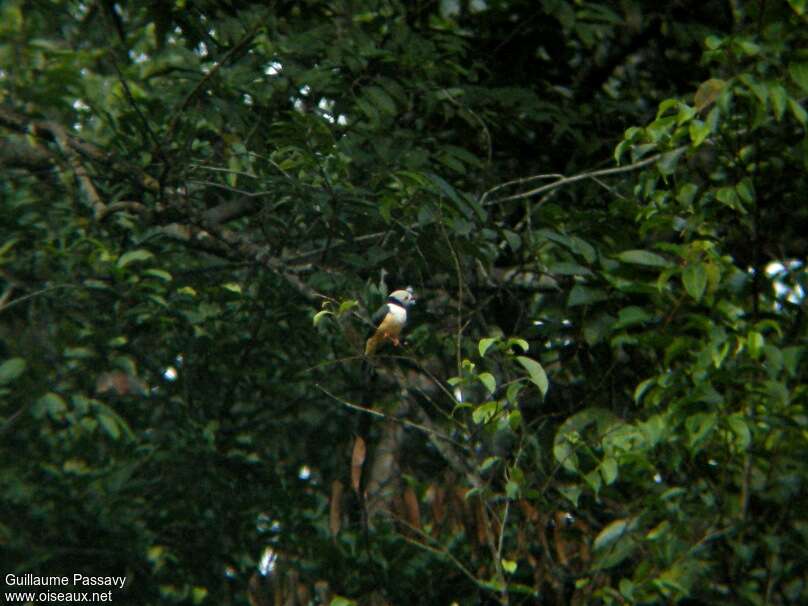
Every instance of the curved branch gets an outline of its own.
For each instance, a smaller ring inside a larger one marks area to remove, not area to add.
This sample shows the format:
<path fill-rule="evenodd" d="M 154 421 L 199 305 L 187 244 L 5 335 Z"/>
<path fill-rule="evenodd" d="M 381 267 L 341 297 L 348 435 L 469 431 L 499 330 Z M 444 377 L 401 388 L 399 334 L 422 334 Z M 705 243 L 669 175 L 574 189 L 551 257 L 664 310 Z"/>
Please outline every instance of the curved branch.
<path fill-rule="evenodd" d="M 556 178 L 553 182 L 527 191 L 485 202 L 485 206 L 499 203 L 532 197 L 576 182 L 588 179 L 596 180 L 601 177 L 635 171 L 659 160 L 662 156 L 684 150 L 685 146 L 673 150 L 648 157 L 628 165 L 617 167 L 592 171 L 588 171 L 567 177 L 555 174 L 539 175 L 519 179 L 501 184 L 484 193 L 481 199 L 481 204 L 489 194 L 510 185 L 516 185 L 534 180 Z"/>

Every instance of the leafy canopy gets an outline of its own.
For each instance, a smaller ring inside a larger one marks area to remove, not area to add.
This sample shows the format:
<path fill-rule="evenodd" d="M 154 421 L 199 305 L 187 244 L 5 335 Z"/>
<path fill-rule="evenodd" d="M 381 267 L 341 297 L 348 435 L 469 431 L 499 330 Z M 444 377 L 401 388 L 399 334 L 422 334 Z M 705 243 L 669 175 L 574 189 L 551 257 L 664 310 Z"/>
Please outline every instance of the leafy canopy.
<path fill-rule="evenodd" d="M 3 569 L 17 573 L 123 575 L 131 581 L 114 599 L 140 604 L 433 603 L 804 603 L 808 595 L 803 571 L 808 524 L 799 504 L 807 483 L 804 293 L 806 288 L 808 67 L 806 2 L 662 3 L 592 1 L 354 2 L 27 2 L 9 0 L 0 7 L 0 233 L 0 419 Z M 409 285 L 418 296 L 402 349 L 388 348 L 362 369 L 367 320 L 389 291 Z"/>

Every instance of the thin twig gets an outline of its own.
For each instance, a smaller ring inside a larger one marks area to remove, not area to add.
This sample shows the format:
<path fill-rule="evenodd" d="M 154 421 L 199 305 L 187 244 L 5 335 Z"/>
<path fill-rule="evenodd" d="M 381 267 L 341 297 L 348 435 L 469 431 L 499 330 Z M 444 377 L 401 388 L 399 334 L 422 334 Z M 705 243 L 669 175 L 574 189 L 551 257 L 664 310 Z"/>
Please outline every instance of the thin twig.
<path fill-rule="evenodd" d="M 386 420 L 398 423 L 403 425 L 437 437 L 458 447 L 463 447 L 463 445 L 453 440 L 450 437 L 435 430 L 411 421 L 394 417 L 370 408 L 367 408 L 347 401 L 333 394 L 317 383 L 315 387 L 337 402 L 353 410 L 364 413 Z"/>
<path fill-rule="evenodd" d="M 498 185 L 490 189 L 483 194 L 480 199 L 480 203 L 484 205 L 488 196 L 495 192 L 513 185 L 518 185 L 538 180 L 559 179 L 563 179 L 565 175 L 558 173 L 550 173 L 548 174 L 543 174 L 530 176 L 509 181 Z"/>
<path fill-rule="evenodd" d="M 493 157 L 493 148 L 491 134 L 485 122 L 471 109 L 467 106 L 465 106 L 455 99 L 450 90 L 444 88 L 442 91 L 451 102 L 457 107 L 468 112 L 480 125 L 486 138 L 487 158 L 486 162 L 488 169 L 491 166 Z"/>
<path fill-rule="evenodd" d="M 227 191 L 248 197 L 259 197 L 277 193 L 277 191 L 272 191 L 268 190 L 264 191 L 252 192 L 232 187 L 219 183 L 213 181 L 189 179 L 187 182 L 192 184 L 201 185 L 218 188 Z"/>
<path fill-rule="evenodd" d="M 256 175 L 242 171 L 228 169 L 228 168 L 204 165 L 191 163 L 188 168 L 195 169 L 200 169 L 217 172 L 242 176 L 254 179 L 260 178 Z"/>
<path fill-rule="evenodd" d="M 585 172 L 568 177 L 558 176 L 557 180 L 553 182 L 528 191 L 511 195 L 486 202 L 485 205 L 491 205 L 514 200 L 529 198 L 558 188 L 579 181 L 629 172 L 642 168 L 657 161 L 664 155 L 678 152 L 685 147 L 681 147 L 671 151 L 657 154 L 624 166 Z M 522 180 L 513 181 L 494 188 L 483 195 L 483 200 L 489 193 L 508 185 L 528 181 L 532 179 L 551 178 L 555 175 L 538 175 L 534 177 L 528 177 Z"/>
<path fill-rule="evenodd" d="M 477 578 L 452 554 L 447 550 L 434 547 L 402 535 L 404 541 L 434 554 L 448 558 L 458 569 L 474 583 L 478 586 L 489 591 L 492 589 Z M 400 520 L 398 521 L 407 527 L 413 528 L 408 524 Z"/>
<path fill-rule="evenodd" d="M 109 216 L 118 212 L 126 211 L 130 211 L 136 214 L 143 214 L 149 209 L 146 205 L 138 201 L 123 200 L 109 204 L 104 211 L 97 216 L 98 221 L 102 221 Z"/>
<path fill-rule="evenodd" d="M 461 361 L 461 345 L 463 328 L 462 317 L 462 307 L 464 292 L 463 286 L 464 282 L 462 272 L 458 255 L 445 228 L 443 217 L 442 208 L 439 207 L 441 216 L 440 224 L 441 230 L 447 242 L 448 247 L 451 253 L 457 275 L 458 285 L 457 320 L 456 347 L 456 359 L 458 376 L 462 374 Z"/>
<path fill-rule="evenodd" d="M 0 307 L 0 312 L 4 311 L 18 304 L 43 294 L 50 291 L 62 288 L 83 288 L 83 285 L 73 284 L 63 284 L 47 287 L 26 295 L 17 298 Z"/>
<path fill-rule="evenodd" d="M 6 419 L 2 426 L 0 426 L 0 437 L 12 429 L 18 423 L 22 416 L 33 404 L 36 400 L 33 398 L 29 398 L 21 407 Z"/>
<path fill-rule="evenodd" d="M 264 23 L 264 19 L 256 19 L 255 24 L 241 40 L 229 50 L 224 55 L 220 60 L 215 62 L 213 66 L 200 80 L 192 90 L 188 93 L 183 101 L 175 112 L 170 122 L 167 132 L 169 139 L 173 134 L 174 130 L 181 114 L 185 111 L 196 96 L 199 95 L 203 88 L 234 55 L 242 50 L 245 46 L 251 42 L 253 38 Z"/>

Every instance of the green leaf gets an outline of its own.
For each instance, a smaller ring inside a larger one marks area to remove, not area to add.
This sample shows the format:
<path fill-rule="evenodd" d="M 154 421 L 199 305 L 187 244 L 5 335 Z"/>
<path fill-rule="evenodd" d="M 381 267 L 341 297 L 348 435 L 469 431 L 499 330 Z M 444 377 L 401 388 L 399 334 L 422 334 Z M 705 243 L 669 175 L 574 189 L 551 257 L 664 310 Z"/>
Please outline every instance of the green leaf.
<path fill-rule="evenodd" d="M 27 365 L 25 359 L 18 357 L 11 358 L 0 364 L 0 385 L 4 385 L 9 383 L 19 377 L 25 370 Z"/>
<path fill-rule="evenodd" d="M 802 89 L 804 93 L 808 93 L 808 62 L 799 62 L 789 64 L 789 73 L 793 81 Z"/>
<path fill-rule="evenodd" d="M 601 290 L 588 287 L 580 284 L 576 284 L 572 288 L 568 297 L 567 304 L 568 307 L 572 307 L 582 305 L 587 305 L 603 301 L 608 299 L 608 294 Z"/>
<path fill-rule="evenodd" d="M 657 377 L 653 377 L 644 380 L 638 384 L 634 391 L 633 398 L 636 404 L 640 404 L 643 397 L 648 390 L 656 385 L 657 381 Z"/>
<path fill-rule="evenodd" d="M 727 186 L 718 189 L 716 193 L 716 198 L 723 204 L 729 207 L 743 212 L 744 209 L 740 202 L 740 199 L 735 189 L 735 188 Z"/>
<path fill-rule="evenodd" d="M 765 108 L 767 104 L 768 94 L 769 92 L 766 86 L 759 82 L 755 77 L 748 73 L 744 73 L 737 78 L 746 85 L 758 101 L 761 108 Z"/>
<path fill-rule="evenodd" d="M 788 98 L 788 106 L 796 120 L 805 128 L 808 123 L 808 113 L 802 106 L 799 102 L 792 98 Z"/>
<path fill-rule="evenodd" d="M 574 414 L 563 422 L 557 431 L 554 439 L 553 452 L 556 461 L 567 470 L 573 472 L 578 471 L 578 459 L 576 451 L 580 448 L 587 446 L 582 444 L 582 434 L 594 425 L 595 432 L 599 437 L 620 422 L 618 418 L 608 410 L 597 407 L 591 407 Z"/>
<path fill-rule="evenodd" d="M 724 80 L 712 78 L 700 84 L 695 94 L 694 101 L 695 109 L 700 112 L 715 102 L 719 95 L 726 85 Z"/>
<path fill-rule="evenodd" d="M 515 432 L 522 426 L 523 420 L 521 412 L 517 409 L 512 411 L 508 413 L 507 419 L 508 425 L 511 429 L 511 430 Z"/>
<path fill-rule="evenodd" d="M 143 271 L 142 273 L 143 275 L 152 276 L 160 279 L 166 282 L 170 282 L 173 278 L 171 274 L 165 270 L 159 269 L 150 268 Z"/>
<path fill-rule="evenodd" d="M 322 310 L 318 312 L 313 316 L 313 325 L 316 326 L 328 315 L 333 315 L 332 311 L 326 310 Z"/>
<path fill-rule="evenodd" d="M 753 360 L 757 360 L 760 356 L 763 347 L 765 342 L 762 333 L 755 331 L 750 331 L 747 336 L 747 344 L 750 356 Z"/>
<path fill-rule="evenodd" d="M 781 120 L 787 107 L 788 95 L 785 88 L 779 84 L 774 84 L 769 86 L 770 92 L 770 96 L 772 103 L 772 107 L 775 117 L 778 122 Z"/>
<path fill-rule="evenodd" d="M 689 435 L 689 447 L 694 450 L 699 450 L 710 435 L 714 429 L 717 423 L 717 415 L 714 413 L 697 413 L 687 418 L 685 425 Z"/>
<path fill-rule="evenodd" d="M 480 340 L 478 345 L 479 353 L 481 357 L 485 357 L 487 351 L 492 345 L 500 340 L 500 337 L 488 337 Z"/>
<path fill-rule="evenodd" d="M 510 351 L 516 346 L 520 348 L 523 352 L 527 352 L 529 350 L 529 346 L 528 342 L 524 339 L 517 337 L 512 337 L 507 340 L 506 344 L 506 348 Z"/>
<path fill-rule="evenodd" d="M 741 413 L 735 413 L 727 417 L 727 422 L 731 430 L 735 435 L 735 442 L 739 449 L 744 450 L 751 444 L 751 432 L 746 418 Z"/>
<path fill-rule="evenodd" d="M 461 196 L 461 194 L 443 178 L 433 173 L 428 173 L 427 177 L 433 184 L 437 186 L 438 190 L 451 200 L 455 204 L 457 209 L 464 215 L 467 220 L 472 220 L 475 212 L 480 221 L 485 221 L 487 214 L 483 208 L 475 201 L 471 201 Z"/>
<path fill-rule="evenodd" d="M 735 187 L 737 193 L 742 201 L 748 204 L 751 204 L 755 202 L 756 196 L 753 181 L 748 177 L 744 177 Z"/>
<path fill-rule="evenodd" d="M 707 138 L 711 132 L 710 124 L 696 119 L 689 123 L 689 134 L 694 147 L 699 147 Z"/>
<path fill-rule="evenodd" d="M 594 263 L 597 257 L 596 249 L 588 242 L 577 236 L 572 236 L 570 239 L 572 246 L 572 251 L 577 254 L 583 257 L 586 262 L 590 263 Z"/>
<path fill-rule="evenodd" d="M 9 252 L 18 241 L 16 238 L 11 238 L 4 243 L 0 248 L 0 262 L 5 255 Z"/>
<path fill-rule="evenodd" d="M 698 191 L 698 186 L 692 183 L 684 183 L 679 190 L 676 197 L 677 201 L 684 206 L 687 207 L 691 206 L 694 199 Z"/>
<path fill-rule="evenodd" d="M 120 430 L 116 419 L 112 416 L 105 413 L 100 413 L 97 417 L 98 422 L 102 428 L 113 440 L 117 440 L 120 436 Z"/>
<path fill-rule="evenodd" d="M 508 387 L 506 391 L 506 400 L 512 404 L 518 404 L 518 395 L 522 388 L 522 384 L 518 382 L 512 382 Z"/>
<path fill-rule="evenodd" d="M 792 346 L 782 349 L 784 366 L 789 376 L 793 377 L 797 376 L 799 361 L 803 352 L 803 348 L 799 346 Z"/>
<path fill-rule="evenodd" d="M 549 388 L 549 382 L 545 371 L 539 362 L 524 356 L 517 356 L 516 359 L 527 371 L 531 380 L 539 389 L 543 397 L 545 396 Z"/>
<path fill-rule="evenodd" d="M 680 105 L 684 105 L 677 99 L 673 98 L 669 98 L 664 100 L 659 104 L 658 109 L 656 116 L 656 120 L 663 116 L 672 109 L 677 108 L 677 110 Z"/>
<path fill-rule="evenodd" d="M 610 485 L 615 482 L 618 476 L 618 466 L 617 461 L 613 458 L 610 457 L 603 460 L 600 465 L 600 470 L 606 485 Z"/>
<path fill-rule="evenodd" d="M 684 103 L 680 103 L 678 107 L 678 111 L 676 119 L 677 126 L 681 126 L 685 124 L 694 118 L 698 115 L 698 111 L 696 107 L 690 106 Z"/>
<path fill-rule="evenodd" d="M 596 556 L 595 560 L 591 565 L 591 570 L 603 570 L 617 566 L 624 561 L 632 556 L 637 549 L 637 542 L 632 535 L 629 534 L 619 539 L 613 546 L 596 551 Z"/>
<path fill-rule="evenodd" d="M 512 251 L 516 252 L 520 249 L 522 245 L 522 240 L 518 233 L 505 229 L 503 231 L 503 235 Z"/>
<path fill-rule="evenodd" d="M 376 126 L 379 124 L 379 113 L 374 103 L 370 99 L 363 97 L 356 98 L 356 103 L 363 114 L 367 117 L 368 121 L 371 125 Z M 287 167 L 281 165 L 282 168 L 292 168 L 291 166 Z"/>
<path fill-rule="evenodd" d="M 478 469 L 481 474 L 486 472 L 495 465 L 502 459 L 497 456 L 489 456 L 479 465 Z"/>
<path fill-rule="evenodd" d="M 153 294 L 147 294 L 147 298 L 162 307 L 168 308 L 169 305 L 165 298 L 159 295 Z"/>
<path fill-rule="evenodd" d="M 779 348 L 771 345 L 764 345 L 763 350 L 765 357 L 765 361 L 763 365 L 767 373 L 771 379 L 775 379 L 783 369 L 784 363 L 783 351 Z"/>
<path fill-rule="evenodd" d="M 623 140 L 616 147 L 614 153 L 614 158 L 615 162 L 619 165 L 621 161 L 622 157 L 625 153 L 631 146 L 631 141 Z"/>
<path fill-rule="evenodd" d="M 371 86 L 366 88 L 364 92 L 368 95 L 375 106 L 383 112 L 389 115 L 396 115 L 396 106 L 394 100 L 381 88 L 377 86 Z"/>
<path fill-rule="evenodd" d="M 553 274 L 564 275 L 592 276 L 593 274 L 591 270 L 584 266 L 570 262 L 560 262 L 552 264 L 548 267 L 548 271 Z"/>
<path fill-rule="evenodd" d="M 723 44 L 723 40 L 718 36 L 714 35 L 710 35 L 705 38 L 705 45 L 707 49 L 712 50 L 717 50 Z"/>
<path fill-rule="evenodd" d="M 506 484 L 505 488 L 505 492 L 508 499 L 513 500 L 518 499 L 520 495 L 521 489 L 520 485 L 516 482 L 510 479 Z"/>
<path fill-rule="evenodd" d="M 358 300 L 346 300 L 341 302 L 339 307 L 336 313 L 336 315 L 340 317 L 347 313 L 354 308 L 359 306 Z"/>
<path fill-rule="evenodd" d="M 660 255 L 644 250 L 626 250 L 617 255 L 617 258 L 624 263 L 634 264 L 653 267 L 668 267 L 671 265 L 669 261 Z"/>
<path fill-rule="evenodd" d="M 805 0 L 788 0 L 790 6 L 797 14 L 801 16 L 806 13 L 806 7 L 808 7 L 808 2 Z"/>
<path fill-rule="evenodd" d="M 748 56 L 754 56 L 760 53 L 760 45 L 748 39 L 741 38 L 736 41 L 741 50 Z"/>
<path fill-rule="evenodd" d="M 557 487 L 559 493 L 567 499 L 573 506 L 577 508 L 579 499 L 583 492 L 583 490 L 581 486 L 577 484 L 571 484 L 567 485 L 562 485 Z"/>
<path fill-rule="evenodd" d="M 688 294 L 696 301 L 700 301 L 704 293 L 707 283 L 707 273 L 703 263 L 695 263 L 687 266 L 682 274 L 682 282 Z"/>
<path fill-rule="evenodd" d="M 617 321 L 613 327 L 613 330 L 618 330 L 626 327 L 644 323 L 650 321 L 654 317 L 643 308 L 636 306 L 630 306 L 619 310 Z"/>
<path fill-rule="evenodd" d="M 477 406 L 472 413 L 472 420 L 477 424 L 487 424 L 496 416 L 500 409 L 499 403 L 495 401 L 491 401 Z"/>
<path fill-rule="evenodd" d="M 516 573 L 518 563 L 515 561 L 504 559 L 501 560 L 501 564 L 504 571 L 510 574 Z"/>
<path fill-rule="evenodd" d="M 657 162 L 657 168 L 662 175 L 670 175 L 675 172 L 680 158 L 687 149 L 683 147 L 678 149 L 662 154 Z"/>
<path fill-rule="evenodd" d="M 132 263 L 137 262 L 141 262 L 149 259 L 155 256 L 150 252 L 143 249 L 139 249 L 137 250 L 129 251 L 120 256 L 116 264 L 118 268 L 123 268 Z"/>
<path fill-rule="evenodd" d="M 669 532 L 670 528 L 670 523 L 668 520 L 664 520 L 648 532 L 645 536 L 646 539 L 650 541 L 654 541 L 664 536 Z"/>
<path fill-rule="evenodd" d="M 478 380 L 483 383 L 483 384 L 491 395 L 496 391 L 496 380 L 492 374 L 488 372 L 483 372 L 478 375 Z"/>
<path fill-rule="evenodd" d="M 57 394 L 52 392 L 48 392 L 38 399 L 33 408 L 32 413 L 35 418 L 40 418 L 47 414 L 52 420 L 61 421 L 64 415 L 67 410 L 67 406 L 62 397 Z"/>
<path fill-rule="evenodd" d="M 628 578 L 624 578 L 620 580 L 618 587 L 621 595 L 628 600 L 633 601 L 634 589 L 634 585 Z"/>
<path fill-rule="evenodd" d="M 636 519 L 632 518 L 626 518 L 624 519 L 616 520 L 607 525 L 598 535 L 594 540 L 593 547 L 597 551 L 602 550 L 614 544 L 619 539 L 636 527 Z"/>
<path fill-rule="evenodd" d="M 615 322 L 615 318 L 608 314 L 600 314 L 587 317 L 583 327 L 583 334 L 587 343 L 592 346 L 602 341 L 609 335 L 613 328 Z"/>

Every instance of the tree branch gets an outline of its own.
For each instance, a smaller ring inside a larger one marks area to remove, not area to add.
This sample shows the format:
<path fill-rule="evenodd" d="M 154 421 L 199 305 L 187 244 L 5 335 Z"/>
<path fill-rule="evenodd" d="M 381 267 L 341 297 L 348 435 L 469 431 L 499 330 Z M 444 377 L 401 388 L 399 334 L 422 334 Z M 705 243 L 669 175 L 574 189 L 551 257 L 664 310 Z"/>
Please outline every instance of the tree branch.
<path fill-rule="evenodd" d="M 80 157 L 70 143 L 70 138 L 64 128 L 59 124 L 52 122 L 42 124 L 53 136 L 60 150 L 64 153 L 71 168 L 79 183 L 80 188 L 86 197 L 93 211 L 94 215 L 97 220 L 103 217 L 106 213 L 106 205 L 102 200 Z"/>
<path fill-rule="evenodd" d="M 481 204 L 492 205 L 504 202 L 528 198 L 580 181 L 588 179 L 596 180 L 600 177 L 610 176 L 637 170 L 657 161 L 664 155 L 681 151 L 685 147 L 681 147 L 674 150 L 654 155 L 624 166 L 585 172 L 567 177 L 556 174 L 537 175 L 511 181 L 499 185 L 485 192 L 481 198 Z M 521 184 L 536 180 L 556 178 L 554 182 L 520 193 L 492 200 L 486 201 L 488 195 L 505 187 Z"/>
<path fill-rule="evenodd" d="M 217 256 L 231 257 L 235 253 L 241 259 L 248 259 L 283 277 L 300 294 L 310 301 L 317 301 L 321 299 L 321 295 L 305 283 L 299 276 L 295 275 L 289 266 L 281 259 L 271 256 L 267 247 L 252 242 L 246 237 L 230 229 L 217 229 L 213 226 L 207 226 L 207 230 L 198 226 L 182 223 L 173 223 L 162 227 L 161 232 L 166 236 L 176 240 L 188 243 Z"/>
<path fill-rule="evenodd" d="M 264 19 L 256 19 L 255 24 L 241 40 L 224 54 L 220 60 L 215 62 L 213 66 L 200 80 L 192 90 L 188 93 L 178 109 L 174 113 L 169 124 L 167 138 L 171 137 L 181 114 L 186 110 L 195 97 L 199 95 L 205 86 L 231 58 L 249 44 L 258 31 L 264 24 Z"/>
<path fill-rule="evenodd" d="M 453 444 L 459 447 L 463 447 L 463 445 L 456 442 L 449 437 L 433 428 L 410 421 L 406 419 L 400 418 L 383 413 L 373 409 L 364 407 L 347 401 L 333 394 L 318 384 L 314 385 L 326 395 L 347 408 L 385 420 L 391 421 L 417 430 Z"/>

